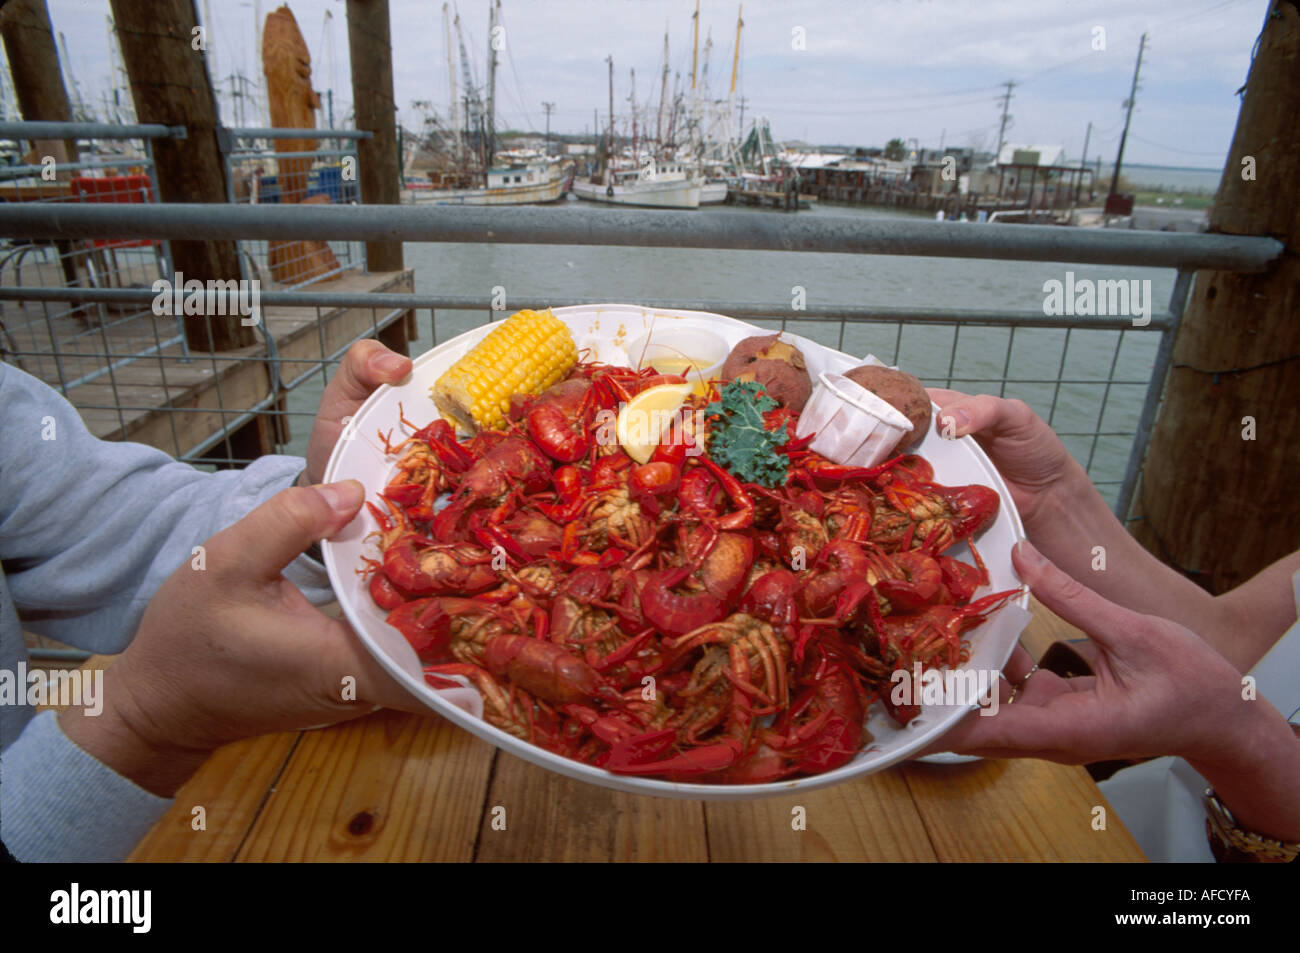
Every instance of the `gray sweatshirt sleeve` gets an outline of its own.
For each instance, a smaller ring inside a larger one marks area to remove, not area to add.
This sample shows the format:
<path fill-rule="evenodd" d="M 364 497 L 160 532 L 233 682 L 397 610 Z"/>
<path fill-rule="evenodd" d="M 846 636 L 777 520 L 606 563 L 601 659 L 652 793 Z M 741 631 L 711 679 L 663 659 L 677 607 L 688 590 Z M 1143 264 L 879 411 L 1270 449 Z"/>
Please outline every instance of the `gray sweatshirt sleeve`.
<path fill-rule="evenodd" d="M 268 456 L 240 471 L 203 472 L 144 445 L 101 441 L 87 431 L 75 409 L 55 391 L 18 369 L 0 362 L 0 667 L 13 674 L 27 657 L 22 635 L 24 628 L 97 653 L 120 653 L 132 639 L 146 605 L 164 580 L 193 556 L 193 548 L 296 480 L 305 463 L 298 457 Z M 82 751 L 63 735 L 52 712 L 33 719 L 34 709 L 21 703 L 0 705 L 0 838 L 18 860 L 121 860 L 172 802 L 147 793 Z M 318 605 L 332 598 L 322 566 L 304 555 L 287 568 L 284 575 Z"/>
<path fill-rule="evenodd" d="M 16 368 L 0 363 L 0 553 L 11 594 L 26 629 L 93 652 L 118 653 L 128 644 L 151 597 L 169 575 L 193 557 L 193 548 L 296 480 L 305 465 L 300 457 L 264 456 L 245 469 L 205 473 L 142 444 L 100 441 L 88 432 L 74 408 L 55 391 Z M 317 605 L 332 599 L 323 566 L 302 556 L 284 574 Z"/>

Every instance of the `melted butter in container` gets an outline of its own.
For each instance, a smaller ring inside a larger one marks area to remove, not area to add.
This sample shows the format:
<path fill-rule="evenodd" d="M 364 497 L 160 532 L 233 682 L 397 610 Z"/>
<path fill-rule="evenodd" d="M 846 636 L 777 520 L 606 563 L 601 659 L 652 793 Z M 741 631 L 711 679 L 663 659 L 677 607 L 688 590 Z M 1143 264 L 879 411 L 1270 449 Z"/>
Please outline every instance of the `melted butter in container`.
<path fill-rule="evenodd" d="M 697 394 L 706 394 L 709 381 L 718 377 L 729 350 L 727 343 L 721 336 L 705 329 L 669 325 L 655 328 L 631 341 L 626 348 L 634 369 L 650 367 L 660 373 L 681 375 L 690 383 Z"/>
<path fill-rule="evenodd" d="M 870 467 L 885 461 L 914 428 L 907 417 L 880 397 L 840 374 L 822 373 L 814 390 L 798 421 L 796 436 L 802 438 L 816 432 L 809 448 L 839 465 Z"/>

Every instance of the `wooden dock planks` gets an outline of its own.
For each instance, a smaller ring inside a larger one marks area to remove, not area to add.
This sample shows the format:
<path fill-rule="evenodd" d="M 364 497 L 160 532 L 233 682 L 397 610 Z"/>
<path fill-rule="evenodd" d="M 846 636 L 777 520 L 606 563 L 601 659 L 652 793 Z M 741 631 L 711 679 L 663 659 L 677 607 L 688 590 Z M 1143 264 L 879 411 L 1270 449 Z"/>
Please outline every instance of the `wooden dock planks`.
<path fill-rule="evenodd" d="M 151 314 L 145 305 L 135 317 L 89 328 L 70 315 L 51 317 L 68 305 L 31 303 L 21 306 L 26 320 L 17 334 L 20 350 L 27 352 L 20 365 L 56 387 L 120 361 L 121 365 L 69 389 L 68 396 L 94 434 L 104 439 L 141 441 L 176 456 L 186 456 L 214 434 L 275 394 L 266 348 L 262 345 L 223 352 L 185 355 L 178 341 L 128 361 L 126 357 L 177 335 L 175 319 Z M 389 315 L 389 309 L 300 307 L 279 305 L 263 307 L 265 327 L 275 339 L 282 383 L 288 384 L 360 336 L 373 333 L 405 319 L 407 311 Z M 313 291 L 360 293 L 409 293 L 414 289 L 412 271 L 376 273 L 347 272 L 334 280 L 311 286 Z M 20 320 L 6 314 L 7 327 L 13 333 Z"/>

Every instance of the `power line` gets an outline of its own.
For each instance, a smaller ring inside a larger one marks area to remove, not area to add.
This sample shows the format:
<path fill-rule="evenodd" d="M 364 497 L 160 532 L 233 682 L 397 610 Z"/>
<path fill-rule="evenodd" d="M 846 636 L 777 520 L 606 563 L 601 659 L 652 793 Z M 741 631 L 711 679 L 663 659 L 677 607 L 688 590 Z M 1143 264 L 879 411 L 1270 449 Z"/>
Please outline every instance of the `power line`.
<path fill-rule="evenodd" d="M 1194 151 L 1170 146 L 1144 138 L 1135 134 L 1131 134 L 1132 138 L 1142 143 L 1160 148 L 1170 152 L 1195 156 L 1212 157 L 1221 157 L 1225 154 L 1224 150 L 1213 152 Z"/>

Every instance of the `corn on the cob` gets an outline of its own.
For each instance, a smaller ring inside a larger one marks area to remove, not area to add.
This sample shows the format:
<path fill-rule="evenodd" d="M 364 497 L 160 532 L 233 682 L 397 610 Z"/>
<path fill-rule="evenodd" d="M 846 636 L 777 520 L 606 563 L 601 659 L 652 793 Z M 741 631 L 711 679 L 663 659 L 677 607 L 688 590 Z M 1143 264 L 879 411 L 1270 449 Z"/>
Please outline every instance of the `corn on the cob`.
<path fill-rule="evenodd" d="M 542 312 L 523 310 L 513 315 L 492 331 L 466 355 L 454 363 L 433 385 L 431 395 L 441 413 L 462 428 L 474 432 L 480 428 L 496 428 L 503 425 L 512 394 L 537 394 L 564 378 L 577 362 L 577 349 L 570 330 L 548 309 Z"/>

